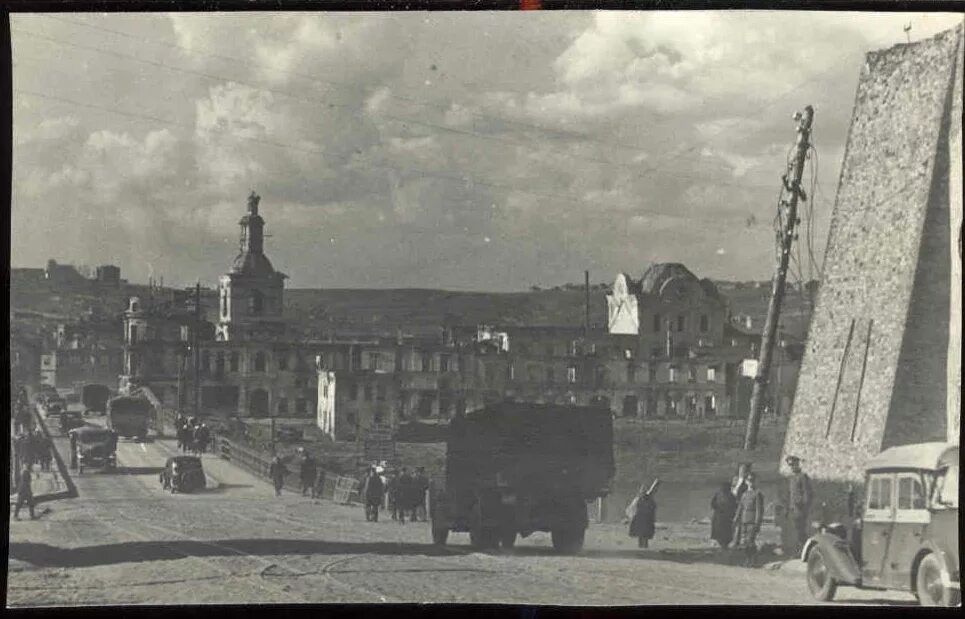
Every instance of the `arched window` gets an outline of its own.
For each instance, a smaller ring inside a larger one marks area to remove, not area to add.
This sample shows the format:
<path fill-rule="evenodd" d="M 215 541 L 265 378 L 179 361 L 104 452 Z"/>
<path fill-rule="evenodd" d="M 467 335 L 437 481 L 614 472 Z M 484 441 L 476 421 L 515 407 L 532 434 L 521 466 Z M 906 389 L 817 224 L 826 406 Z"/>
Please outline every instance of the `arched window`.
<path fill-rule="evenodd" d="M 254 362 L 256 372 L 264 372 L 266 364 L 266 356 L 264 352 L 258 352 L 255 356 L 255 364 Z"/>
<path fill-rule="evenodd" d="M 258 315 L 262 313 L 264 308 L 264 298 L 261 292 L 252 289 L 249 299 L 249 313 L 253 315 Z"/>

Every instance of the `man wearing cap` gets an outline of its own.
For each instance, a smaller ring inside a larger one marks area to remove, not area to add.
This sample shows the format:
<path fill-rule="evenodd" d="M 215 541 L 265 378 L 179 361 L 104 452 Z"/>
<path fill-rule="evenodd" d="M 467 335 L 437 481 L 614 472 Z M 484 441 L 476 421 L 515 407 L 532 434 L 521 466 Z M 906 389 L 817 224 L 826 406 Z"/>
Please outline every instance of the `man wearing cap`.
<path fill-rule="evenodd" d="M 799 553 L 807 537 L 808 529 L 808 519 L 813 496 L 810 481 L 807 475 L 801 470 L 800 458 L 792 455 L 786 458 L 786 462 L 793 472 L 789 479 L 789 497 L 788 516 L 794 532 L 794 554 Z"/>
<path fill-rule="evenodd" d="M 753 473 L 749 473 L 745 478 L 746 488 L 740 498 L 735 516 L 735 524 L 740 532 L 740 544 L 745 553 L 745 566 L 752 566 L 757 549 L 756 540 L 762 526 L 765 507 L 764 495 L 756 488 L 755 477 Z"/>

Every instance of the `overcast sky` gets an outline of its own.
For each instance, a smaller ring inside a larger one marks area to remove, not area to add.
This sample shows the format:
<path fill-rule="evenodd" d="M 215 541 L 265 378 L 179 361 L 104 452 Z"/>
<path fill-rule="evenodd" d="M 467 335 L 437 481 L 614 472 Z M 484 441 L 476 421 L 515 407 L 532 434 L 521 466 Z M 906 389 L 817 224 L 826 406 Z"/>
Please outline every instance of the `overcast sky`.
<path fill-rule="evenodd" d="M 813 251 L 821 257 L 863 53 L 906 41 L 906 23 L 913 41 L 961 23 L 957 15 L 755 12 L 513 13 L 300 14 L 296 13 L 12 15 L 14 70 L 13 266 L 41 266 L 48 259 L 83 264 L 116 263 L 132 282 L 162 275 L 169 284 L 215 283 L 237 254 L 239 225 L 250 189 L 259 192 L 267 229 L 266 251 L 276 268 L 290 275 L 290 287 L 419 287 L 505 291 L 580 281 L 588 268 L 594 281 L 611 281 L 619 270 L 639 278 L 650 262 L 683 262 L 703 278 L 768 279 L 774 270 L 774 216 L 779 180 L 794 133 L 793 112 L 814 105 L 819 189 L 814 206 Z M 802 242 L 802 272 L 808 272 L 807 245 Z"/>

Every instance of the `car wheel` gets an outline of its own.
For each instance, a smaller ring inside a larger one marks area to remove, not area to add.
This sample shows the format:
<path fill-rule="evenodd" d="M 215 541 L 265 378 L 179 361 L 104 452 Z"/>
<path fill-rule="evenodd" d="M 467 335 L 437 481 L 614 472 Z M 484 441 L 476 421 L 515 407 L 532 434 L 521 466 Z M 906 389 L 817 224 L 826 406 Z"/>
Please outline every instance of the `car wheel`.
<path fill-rule="evenodd" d="M 585 530 L 561 529 L 551 531 L 551 536 L 552 544 L 555 550 L 563 554 L 574 554 L 581 551 L 584 543 L 585 535 Z"/>
<path fill-rule="evenodd" d="M 942 581 L 942 566 L 938 557 L 934 554 L 930 553 L 923 558 L 919 565 L 916 576 L 916 585 L 915 592 L 920 604 L 924 606 L 957 606 L 960 602 L 960 593 L 945 586 Z"/>
<path fill-rule="evenodd" d="M 449 530 L 448 528 L 440 528 L 432 527 L 432 539 L 434 544 L 438 546 L 444 546 L 446 543 L 448 538 Z"/>
<path fill-rule="evenodd" d="M 832 600 L 836 592 L 837 584 L 831 573 L 826 560 L 820 548 L 814 548 L 808 557 L 806 575 L 808 587 L 811 594 L 814 598 L 820 601 L 828 601 Z"/>

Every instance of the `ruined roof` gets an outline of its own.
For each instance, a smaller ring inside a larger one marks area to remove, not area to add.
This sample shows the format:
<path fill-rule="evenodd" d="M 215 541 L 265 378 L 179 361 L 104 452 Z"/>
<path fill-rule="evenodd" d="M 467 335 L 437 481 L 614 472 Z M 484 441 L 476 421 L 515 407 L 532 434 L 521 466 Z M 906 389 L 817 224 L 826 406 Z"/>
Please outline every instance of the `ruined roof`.
<path fill-rule="evenodd" d="M 244 251 L 237 256 L 234 261 L 232 267 L 232 272 L 249 276 L 258 277 L 270 276 L 275 273 L 272 265 L 269 260 L 263 253 L 259 253 Z"/>
<path fill-rule="evenodd" d="M 658 294 L 661 288 L 665 282 L 673 278 L 682 278 L 696 281 L 697 277 L 682 264 L 678 263 L 658 263 L 650 266 L 640 280 L 641 293 Z"/>

